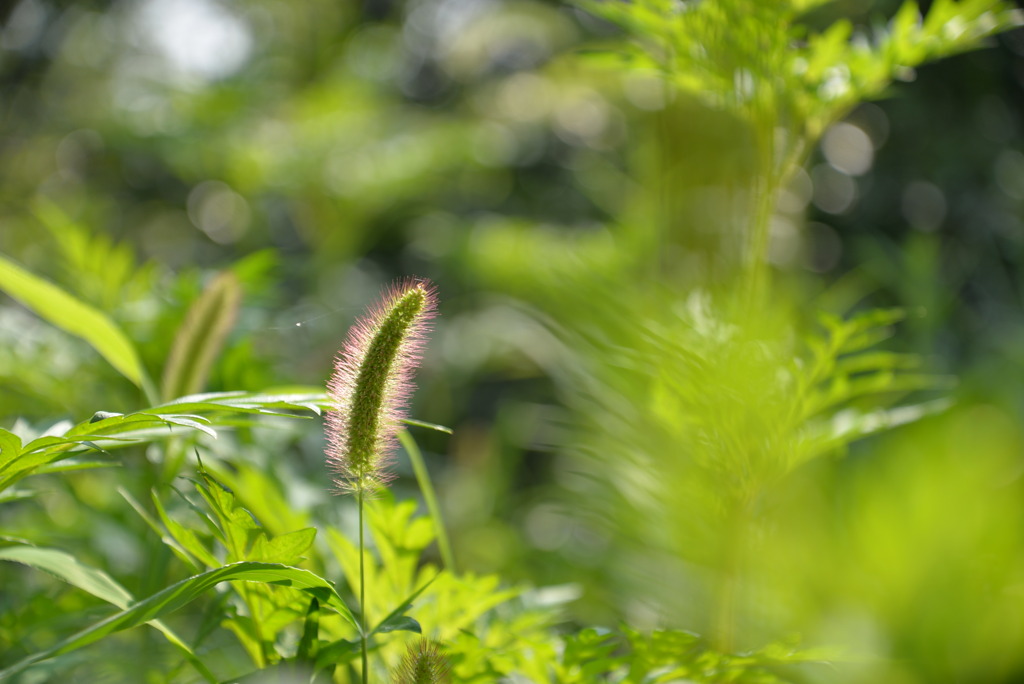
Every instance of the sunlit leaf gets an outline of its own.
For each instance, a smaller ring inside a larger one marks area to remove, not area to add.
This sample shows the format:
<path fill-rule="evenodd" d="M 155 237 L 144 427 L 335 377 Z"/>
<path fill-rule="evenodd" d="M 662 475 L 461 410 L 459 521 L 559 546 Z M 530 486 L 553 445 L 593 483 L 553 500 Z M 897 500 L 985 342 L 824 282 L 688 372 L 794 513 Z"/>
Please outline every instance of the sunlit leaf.
<path fill-rule="evenodd" d="M 70 554 L 54 549 L 26 545 L 0 547 L 0 559 L 24 564 L 46 572 L 76 587 L 121 609 L 127 609 L 134 601 L 134 597 L 116 581 L 103 571 L 83 564 Z M 161 621 L 154 619 L 149 621 L 150 625 L 165 635 L 168 641 L 184 652 L 189 661 L 195 665 L 208 681 L 217 681 L 198 659 L 186 643 Z"/>
<path fill-rule="evenodd" d="M 29 272 L 0 254 L 0 288 L 51 323 L 85 340 L 117 370 L 137 386 L 144 388 L 147 382 L 141 362 L 135 348 L 127 337 L 106 315 L 72 296 L 55 285 Z"/>
<path fill-rule="evenodd" d="M 292 587 L 312 594 L 320 603 L 337 611 L 355 627 L 356 622 L 349 609 L 330 583 L 309 571 L 277 564 L 242 562 L 218 568 L 179 582 L 111 616 L 47 649 L 34 654 L 0 672 L 0 680 L 9 678 L 35 664 L 53 657 L 74 651 L 97 641 L 110 634 L 137 626 L 172 613 L 191 602 L 219 583 L 226 581 L 245 581 Z"/>

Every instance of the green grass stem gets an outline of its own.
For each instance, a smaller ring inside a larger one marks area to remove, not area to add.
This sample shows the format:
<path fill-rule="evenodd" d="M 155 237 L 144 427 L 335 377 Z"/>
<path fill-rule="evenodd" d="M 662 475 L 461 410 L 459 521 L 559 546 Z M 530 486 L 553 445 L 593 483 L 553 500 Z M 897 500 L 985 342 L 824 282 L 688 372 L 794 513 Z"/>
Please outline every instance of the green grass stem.
<path fill-rule="evenodd" d="M 451 574 L 456 572 L 454 557 L 447 532 L 443 520 L 435 491 L 421 451 L 408 430 L 399 430 L 398 436 L 401 443 L 409 455 L 411 463 L 429 513 L 434 523 L 439 551 L 445 567 Z"/>

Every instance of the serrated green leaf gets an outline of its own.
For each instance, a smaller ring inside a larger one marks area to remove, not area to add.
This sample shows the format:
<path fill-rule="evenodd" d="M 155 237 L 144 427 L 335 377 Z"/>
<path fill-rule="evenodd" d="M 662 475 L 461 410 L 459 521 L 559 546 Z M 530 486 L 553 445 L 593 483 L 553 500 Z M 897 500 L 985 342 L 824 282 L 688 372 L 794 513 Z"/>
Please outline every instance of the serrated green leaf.
<path fill-rule="evenodd" d="M 249 554 L 248 560 L 293 564 L 298 562 L 303 554 L 312 546 L 316 535 L 316 528 L 307 528 L 279 535 L 270 540 L 265 536 L 258 539 Z"/>
<path fill-rule="evenodd" d="M 233 561 L 247 560 L 247 551 L 266 537 L 266 533 L 248 510 L 239 506 L 232 492 L 204 470 L 201 473 L 206 486 L 197 485 L 197 490 L 207 503 L 219 522 L 223 536 L 221 540 L 228 552 L 228 560 Z"/>

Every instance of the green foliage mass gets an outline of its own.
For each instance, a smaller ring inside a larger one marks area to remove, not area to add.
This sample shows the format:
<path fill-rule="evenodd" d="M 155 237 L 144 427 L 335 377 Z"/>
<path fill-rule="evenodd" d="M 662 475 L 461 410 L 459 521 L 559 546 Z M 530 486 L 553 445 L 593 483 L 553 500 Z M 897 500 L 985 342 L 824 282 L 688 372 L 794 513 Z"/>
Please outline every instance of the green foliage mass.
<path fill-rule="evenodd" d="M 1016 681 L 1024 670 L 1021 593 L 1024 535 L 1019 394 L 997 354 L 980 373 L 940 333 L 957 297 L 939 293 L 943 233 L 909 238 L 905 250 L 869 224 L 835 240 L 899 252 L 906 269 L 837 260 L 828 276 L 795 267 L 826 227 L 806 221 L 808 203 L 839 220 L 855 214 L 820 200 L 832 182 L 868 197 L 881 123 L 866 101 L 911 94 L 926 62 L 972 51 L 1021 23 L 1019 11 L 999 0 L 851 3 L 793 0 L 519 2 L 189 3 L 197 26 L 171 4 L 24 2 L 0 12 L 0 82 L 10 91 L 0 175 L 0 589 L 0 680 L 167 682 L 869 682 Z M 330 497 L 318 416 L 333 405 L 321 388 L 347 324 L 391 274 L 429 276 L 444 294 L 441 323 L 425 362 L 416 421 L 408 421 L 395 486 L 370 502 Z M 932 186 L 920 181 L 901 193 L 902 213 L 920 230 L 943 228 Z M 1003 195 L 1024 200 L 1021 160 L 1005 149 L 990 166 Z M 203 33 L 219 36 L 217 60 L 174 47 Z M 869 161 L 856 172 L 835 161 L 852 150 Z M 1000 301 L 1002 316 L 1023 321 L 1011 296 Z"/>

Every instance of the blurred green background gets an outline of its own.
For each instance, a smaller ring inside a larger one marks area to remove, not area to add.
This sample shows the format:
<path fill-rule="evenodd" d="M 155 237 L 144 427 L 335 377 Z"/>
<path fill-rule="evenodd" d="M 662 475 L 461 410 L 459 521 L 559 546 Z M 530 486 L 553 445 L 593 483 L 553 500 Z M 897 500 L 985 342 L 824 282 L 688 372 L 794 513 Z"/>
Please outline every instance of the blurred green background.
<path fill-rule="evenodd" d="M 585 624 L 711 628 L 705 572 L 685 504 L 671 518 L 624 507 L 584 486 L 603 465 L 580 454 L 637 438 L 650 388 L 631 382 L 625 346 L 649 318 L 621 289 L 637 281 L 653 282 L 662 294 L 646 305 L 686 308 L 692 288 L 727 282 L 732 275 L 727 190 L 752 174 L 746 133 L 735 122 L 693 100 L 668 100 L 657 79 L 580 60 L 581 50 L 615 40 L 619 30 L 568 4 L 527 0 L 85 1 L 23 0 L 0 11 L 0 252 L 110 314 L 139 345 L 150 375 L 160 377 L 175 332 L 191 302 L 219 271 L 233 270 L 243 286 L 242 308 L 207 389 L 244 391 L 291 384 L 323 385 L 348 325 L 391 279 L 415 274 L 437 283 L 441 314 L 419 377 L 411 415 L 454 428 L 454 435 L 418 434 L 435 477 L 460 566 L 538 585 L 578 583 L 583 590 L 568 619 Z M 958 377 L 953 411 L 852 447 L 845 458 L 814 462 L 780 484 L 763 506 L 765 546 L 750 562 L 759 584 L 745 590 L 740 647 L 792 634 L 894 659 L 883 676 L 861 661 L 850 681 L 1011 681 L 1024 674 L 1022 420 L 1024 416 L 1024 32 L 1018 29 L 993 39 L 990 47 L 922 67 L 878 101 L 860 105 L 830 130 L 779 203 L 769 256 L 788 311 L 898 305 L 909 312 L 891 347 L 924 356 L 929 371 Z M 83 420 L 98 410 L 126 412 L 144 405 L 139 393 L 88 347 L 0 298 L 0 425 L 19 418 L 39 429 L 61 419 Z M 130 542 L 116 497 L 79 484 L 44 501 L 0 508 L 0 526 L 13 535 L 48 519 L 47 541 L 121 559 Z M 318 506 L 330 505 L 319 427 L 306 423 L 286 431 L 266 465 Z M 891 15 L 897 3 L 844 0 L 827 8 L 867 26 Z M 103 512 L 90 522 L 71 514 L 72 498 L 85 496 Z M 649 453 L 674 447 L 672 432 L 647 435 Z M 603 358 L 623 365 L 604 376 L 588 365 Z M 0 613 L 19 599 L 2 587 Z M 242 432 L 236 458 L 254 449 Z"/>

